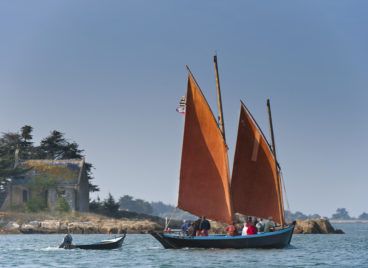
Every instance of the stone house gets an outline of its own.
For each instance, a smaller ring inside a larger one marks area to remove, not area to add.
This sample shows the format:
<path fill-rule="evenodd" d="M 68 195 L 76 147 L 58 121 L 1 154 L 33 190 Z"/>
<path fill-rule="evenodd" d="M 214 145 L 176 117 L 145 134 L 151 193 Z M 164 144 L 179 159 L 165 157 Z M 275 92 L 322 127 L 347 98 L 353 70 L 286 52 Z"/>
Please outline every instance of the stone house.
<path fill-rule="evenodd" d="M 11 179 L 7 185 L 6 191 L 0 203 L 0 210 L 8 210 L 12 208 L 21 207 L 33 198 L 37 198 L 43 201 L 50 210 L 54 210 L 59 198 L 64 198 L 72 211 L 88 212 L 89 204 L 89 184 L 85 168 L 85 163 L 83 159 L 69 159 L 67 160 L 30 160 L 20 161 L 19 165 L 25 168 L 29 169 L 26 173 Z"/>

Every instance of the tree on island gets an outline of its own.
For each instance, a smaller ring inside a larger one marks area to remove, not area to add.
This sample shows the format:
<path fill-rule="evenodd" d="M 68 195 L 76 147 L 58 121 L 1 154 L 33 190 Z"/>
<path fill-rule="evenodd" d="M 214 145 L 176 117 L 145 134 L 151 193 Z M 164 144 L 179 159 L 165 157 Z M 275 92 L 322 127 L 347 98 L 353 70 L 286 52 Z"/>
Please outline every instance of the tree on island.
<path fill-rule="evenodd" d="M 89 202 L 89 211 L 98 214 L 100 214 L 111 217 L 119 217 L 119 203 L 115 201 L 115 198 L 109 193 L 107 198 L 102 201 L 101 201 L 100 197 Z"/>
<path fill-rule="evenodd" d="M 363 212 L 358 218 L 360 220 L 368 220 L 368 213 Z"/>
<path fill-rule="evenodd" d="M 21 168 L 15 165 L 16 160 L 15 157 L 16 153 L 15 152 L 19 147 L 21 142 L 21 138 L 19 134 L 10 132 L 8 133 L 4 133 L 0 140 L 0 190 L 5 190 L 6 186 L 5 185 L 10 181 L 11 177 L 19 175 L 25 173 L 28 169 Z"/>
<path fill-rule="evenodd" d="M 32 136 L 33 127 L 28 125 L 26 125 L 21 128 L 20 135 L 21 140 L 20 145 L 20 153 L 19 158 L 24 160 L 33 158 L 32 157 L 33 151 L 33 141 L 32 143 L 33 134 Z"/>
<path fill-rule="evenodd" d="M 129 195 L 125 195 L 119 199 L 119 201 L 120 209 L 128 211 L 130 211 L 145 214 L 152 214 L 153 210 L 153 209 L 150 203 L 141 199 L 135 199 L 131 196 Z"/>
<path fill-rule="evenodd" d="M 189 213 L 174 207 L 174 206 L 160 202 L 149 202 L 142 199 L 137 199 L 129 195 L 125 195 L 119 198 L 119 201 L 117 202 L 119 210 L 116 214 L 111 214 L 111 211 L 109 211 L 108 207 L 115 207 L 116 202 L 110 193 L 108 198 L 103 201 L 98 197 L 95 199 L 90 201 L 89 206 L 90 212 L 116 217 L 120 217 L 126 215 L 126 213 L 135 213 L 156 216 L 163 218 L 168 217 L 178 220 L 195 220 L 197 217 Z M 111 204 L 107 206 L 107 204 Z M 113 209 L 115 212 L 115 208 Z"/>
<path fill-rule="evenodd" d="M 348 211 L 344 208 L 338 208 L 336 211 L 336 213 L 332 215 L 331 219 L 334 220 L 349 220 L 352 218 L 349 215 Z"/>
<path fill-rule="evenodd" d="M 295 220 L 299 220 L 314 219 L 319 219 L 322 217 L 318 214 L 306 215 L 303 213 L 299 211 L 297 211 L 294 213 L 288 210 L 286 210 L 285 213 L 285 217 L 286 221 L 291 222 Z"/>
<path fill-rule="evenodd" d="M 53 160 L 62 159 L 81 159 L 85 156 L 83 154 L 84 150 L 79 149 L 79 145 L 75 142 L 70 142 L 64 137 L 64 133 L 55 130 L 50 133 L 50 135 L 43 139 L 40 144 L 36 149 L 37 158 L 42 159 L 55 159 Z M 91 183 L 94 178 L 92 174 L 93 164 L 85 162 L 85 167 L 87 175 L 89 182 L 89 188 L 91 192 L 95 192 L 99 191 L 99 187 Z"/>
<path fill-rule="evenodd" d="M 109 193 L 107 198 L 104 201 L 102 207 L 104 211 L 105 211 L 107 215 L 111 216 L 116 215 L 119 209 L 119 203 L 115 201 L 114 197 Z"/>
<path fill-rule="evenodd" d="M 29 170 L 27 169 L 20 168 L 18 167 L 14 167 L 14 161 L 7 158 L 0 158 L 0 185 L 4 185 L 11 177 L 15 176 L 20 175 Z"/>

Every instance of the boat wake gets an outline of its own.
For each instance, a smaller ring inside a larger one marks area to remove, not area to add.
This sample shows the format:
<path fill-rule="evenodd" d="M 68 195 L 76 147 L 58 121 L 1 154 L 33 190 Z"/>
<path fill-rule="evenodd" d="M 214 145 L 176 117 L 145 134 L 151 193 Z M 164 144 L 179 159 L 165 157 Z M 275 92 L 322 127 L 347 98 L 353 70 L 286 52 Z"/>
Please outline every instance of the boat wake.
<path fill-rule="evenodd" d="M 47 248 L 42 248 L 41 251 L 63 251 L 64 249 L 57 247 L 45 247 Z"/>

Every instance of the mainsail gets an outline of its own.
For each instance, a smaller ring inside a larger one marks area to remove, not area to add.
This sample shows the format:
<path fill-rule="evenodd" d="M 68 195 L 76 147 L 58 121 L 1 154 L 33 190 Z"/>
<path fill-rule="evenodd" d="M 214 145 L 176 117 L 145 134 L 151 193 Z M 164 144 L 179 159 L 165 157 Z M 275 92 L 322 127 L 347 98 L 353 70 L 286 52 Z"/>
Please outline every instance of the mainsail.
<path fill-rule="evenodd" d="M 277 169 L 276 168 L 274 156 L 264 136 L 246 107 L 242 103 L 241 107 L 238 132 L 231 184 L 231 192 L 234 211 L 245 215 L 250 215 L 265 218 L 272 216 L 277 223 L 284 223 L 284 217 L 281 188 Z"/>
<path fill-rule="evenodd" d="M 181 163 L 179 192 L 178 207 L 191 213 L 198 216 L 205 216 L 210 219 L 222 222 L 230 223 L 232 220 L 232 213 L 230 193 L 228 161 L 226 144 L 212 112 L 203 94 L 191 73 L 189 73 L 186 101 L 186 108 L 183 146 Z"/>

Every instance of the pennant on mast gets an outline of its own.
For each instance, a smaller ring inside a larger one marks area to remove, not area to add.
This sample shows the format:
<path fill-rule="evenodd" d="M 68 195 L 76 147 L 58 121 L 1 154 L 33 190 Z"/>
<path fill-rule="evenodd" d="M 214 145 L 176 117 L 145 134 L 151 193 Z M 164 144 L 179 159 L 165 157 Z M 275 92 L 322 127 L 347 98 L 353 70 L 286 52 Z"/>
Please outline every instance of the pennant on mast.
<path fill-rule="evenodd" d="M 226 145 L 221 131 L 211 110 L 204 96 L 191 73 L 189 71 L 186 103 L 185 124 L 180 176 L 178 207 L 191 213 L 198 216 L 205 216 L 210 219 L 231 224 L 232 218 L 232 213 L 229 179 L 229 173 L 227 151 Z"/>
<path fill-rule="evenodd" d="M 279 177 L 275 162 L 274 156 L 267 141 L 251 115 L 243 103 L 241 107 L 237 140 L 235 153 L 233 170 L 231 184 L 231 192 L 234 212 L 264 218 L 272 217 L 277 223 L 284 223 L 284 214 L 283 209 L 281 188 L 279 182 Z"/>

